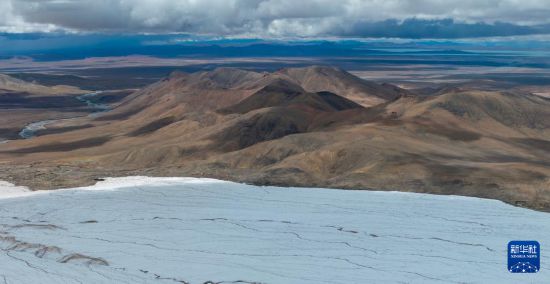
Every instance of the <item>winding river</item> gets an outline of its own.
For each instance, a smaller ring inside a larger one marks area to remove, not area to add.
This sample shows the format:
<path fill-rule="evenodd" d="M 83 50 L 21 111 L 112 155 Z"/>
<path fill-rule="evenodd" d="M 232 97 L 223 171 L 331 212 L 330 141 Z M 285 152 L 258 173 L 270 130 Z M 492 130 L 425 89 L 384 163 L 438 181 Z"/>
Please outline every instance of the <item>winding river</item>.
<path fill-rule="evenodd" d="M 79 117 L 73 117 L 71 118 L 58 119 L 48 120 L 44 120 L 31 123 L 27 125 L 20 131 L 19 136 L 24 139 L 28 139 L 34 137 L 38 131 L 46 129 L 47 125 L 60 121 L 73 119 Z M 102 93 L 102 91 L 97 91 L 85 94 L 77 96 L 76 99 L 84 103 L 89 107 L 93 109 L 93 112 L 87 116 L 94 117 L 100 113 L 108 111 L 111 109 L 109 105 L 105 104 L 94 103 L 92 99 L 96 96 Z"/>

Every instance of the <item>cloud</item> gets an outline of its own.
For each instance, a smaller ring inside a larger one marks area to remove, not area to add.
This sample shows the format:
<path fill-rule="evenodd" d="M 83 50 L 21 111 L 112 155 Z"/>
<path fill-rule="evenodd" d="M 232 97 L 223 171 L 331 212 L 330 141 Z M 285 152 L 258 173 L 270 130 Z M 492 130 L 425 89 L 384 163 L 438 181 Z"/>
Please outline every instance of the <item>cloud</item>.
<path fill-rule="evenodd" d="M 140 0 L 0 0 L 0 32 L 49 32 L 54 31 L 122 33 L 186 33 L 222 36 L 280 37 L 355 36 L 364 37 L 396 37 L 409 38 L 430 37 L 445 38 L 540 34 L 548 34 L 550 7 L 545 0 L 346 0 Z"/>
<path fill-rule="evenodd" d="M 420 39 L 423 38 L 468 38 L 483 37 L 506 36 L 526 35 L 550 33 L 547 26 L 543 25 L 529 26 L 521 26 L 508 23 L 497 22 L 492 24 L 482 23 L 458 23 L 451 19 L 432 20 L 408 19 L 401 22 L 394 20 L 387 20 L 379 22 L 368 22 L 360 21 L 356 23 L 349 29 L 340 33 L 342 35 L 356 37 L 367 37 L 406 38 Z"/>

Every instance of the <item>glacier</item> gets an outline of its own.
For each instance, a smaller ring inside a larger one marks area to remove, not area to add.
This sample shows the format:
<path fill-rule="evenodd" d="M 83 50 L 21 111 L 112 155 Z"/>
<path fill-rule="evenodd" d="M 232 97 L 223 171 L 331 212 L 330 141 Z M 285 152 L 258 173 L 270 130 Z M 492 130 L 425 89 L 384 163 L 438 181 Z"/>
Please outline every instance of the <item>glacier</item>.
<path fill-rule="evenodd" d="M 413 193 L 257 186 L 204 178 L 172 178 L 126 177 L 107 179 L 89 187 L 34 192 L 4 182 L 0 182 L 0 283 L 294 283 L 550 283 L 549 259 L 545 246 L 550 244 L 550 214 L 511 206 L 499 201 L 457 196 L 442 196 Z M 537 240 L 541 245 L 541 270 L 534 274 L 513 274 L 507 271 L 507 243 L 512 240 Z"/>

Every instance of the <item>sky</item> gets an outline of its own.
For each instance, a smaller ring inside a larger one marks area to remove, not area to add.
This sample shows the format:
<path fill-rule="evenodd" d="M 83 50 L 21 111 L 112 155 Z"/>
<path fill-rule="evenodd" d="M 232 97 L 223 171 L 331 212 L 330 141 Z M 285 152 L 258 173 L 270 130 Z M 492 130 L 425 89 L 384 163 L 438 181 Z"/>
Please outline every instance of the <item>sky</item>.
<path fill-rule="evenodd" d="M 17 34 L 25 33 L 116 34 L 159 34 L 180 33 L 226 37 L 255 38 L 276 38 L 293 37 L 313 39 L 321 37 L 354 38 L 390 38 L 423 39 L 427 38 L 448 39 L 536 35 L 550 34 L 550 0 L 337 0 L 162 0 L 0 0 L 0 33 Z"/>

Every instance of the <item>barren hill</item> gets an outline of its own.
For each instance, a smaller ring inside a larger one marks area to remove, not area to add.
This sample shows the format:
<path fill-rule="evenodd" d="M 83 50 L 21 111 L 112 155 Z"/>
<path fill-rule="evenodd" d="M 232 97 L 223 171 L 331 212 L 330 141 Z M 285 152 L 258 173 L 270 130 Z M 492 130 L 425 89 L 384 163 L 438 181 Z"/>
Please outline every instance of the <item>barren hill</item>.
<path fill-rule="evenodd" d="M 263 184 L 394 190 L 466 195 L 493 198 L 550 211 L 550 100 L 535 96 L 495 91 L 449 90 L 430 95 L 416 96 L 395 86 L 364 81 L 344 71 L 329 67 L 286 68 L 271 74 L 227 68 L 189 74 L 176 73 L 127 97 L 117 108 L 100 116 L 77 119 L 52 126 L 66 131 L 0 146 L 0 162 L 13 167 L 3 168 L 0 177 L 39 188 L 90 183 L 94 177 L 131 174 L 207 176 Z M 80 125 L 92 125 L 84 129 L 74 129 Z M 25 167 L 32 162 L 34 168 Z"/>
<path fill-rule="evenodd" d="M 365 81 L 343 70 L 334 67 L 320 66 L 311 66 L 313 67 L 295 68 L 286 68 L 277 72 L 293 79 L 306 90 L 311 92 L 328 91 L 350 99 L 366 107 L 376 105 L 388 101 L 394 100 L 406 92 L 391 85 L 381 85 L 371 82 Z"/>
<path fill-rule="evenodd" d="M 0 74 L 0 94 L 5 93 L 26 93 L 29 95 L 36 95 L 34 96 L 45 95 L 67 94 L 71 93 L 74 94 L 85 93 L 78 88 L 67 86 L 62 85 L 49 87 L 50 86 L 45 86 L 21 80 L 4 74 Z"/>

